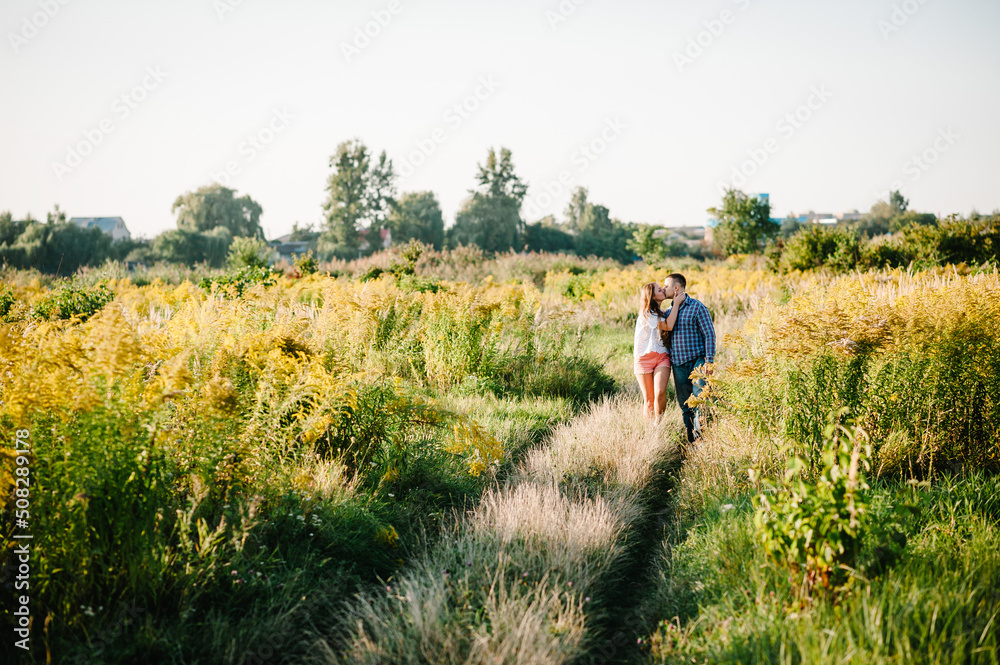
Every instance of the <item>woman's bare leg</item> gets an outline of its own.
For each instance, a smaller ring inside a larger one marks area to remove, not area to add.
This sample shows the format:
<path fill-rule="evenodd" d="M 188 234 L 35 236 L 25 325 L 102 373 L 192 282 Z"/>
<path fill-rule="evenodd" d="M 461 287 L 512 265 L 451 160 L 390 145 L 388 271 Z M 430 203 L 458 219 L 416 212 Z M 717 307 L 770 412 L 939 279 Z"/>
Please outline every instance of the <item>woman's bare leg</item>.
<path fill-rule="evenodd" d="M 659 367 L 654 370 L 653 377 L 654 391 L 656 406 L 656 414 L 657 420 L 665 412 L 667 399 L 666 398 L 666 390 L 670 379 L 671 367 Z"/>
<path fill-rule="evenodd" d="M 653 373 L 641 374 L 635 374 L 642 394 L 644 402 L 644 412 L 647 417 L 651 418 L 655 416 L 655 409 L 656 405 L 655 398 Z"/>

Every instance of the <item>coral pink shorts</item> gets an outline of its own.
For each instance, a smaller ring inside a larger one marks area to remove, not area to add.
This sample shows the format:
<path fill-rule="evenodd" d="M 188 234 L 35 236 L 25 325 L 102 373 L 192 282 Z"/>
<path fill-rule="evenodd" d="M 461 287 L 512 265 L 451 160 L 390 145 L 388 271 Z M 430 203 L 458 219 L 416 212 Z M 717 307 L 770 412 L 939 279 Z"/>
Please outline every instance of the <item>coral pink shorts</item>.
<path fill-rule="evenodd" d="M 640 357 L 634 364 L 634 372 L 637 374 L 646 374 L 653 373 L 655 369 L 663 367 L 667 368 L 671 367 L 670 359 L 668 353 L 650 352 Z"/>

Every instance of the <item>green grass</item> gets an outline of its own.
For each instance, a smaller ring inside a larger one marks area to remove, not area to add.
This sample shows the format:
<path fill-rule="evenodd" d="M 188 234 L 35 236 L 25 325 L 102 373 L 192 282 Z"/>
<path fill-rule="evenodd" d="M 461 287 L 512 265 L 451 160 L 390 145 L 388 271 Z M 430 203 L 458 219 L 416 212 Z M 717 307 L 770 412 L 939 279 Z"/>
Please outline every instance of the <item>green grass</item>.
<path fill-rule="evenodd" d="M 793 595 L 786 571 L 767 561 L 754 535 L 749 496 L 721 498 L 718 504 L 703 511 L 682 540 L 665 543 L 659 569 L 658 592 L 647 608 L 662 620 L 661 628 L 650 638 L 649 662 L 662 663 L 925 663 L 998 663 L 1000 650 L 1000 479 L 981 475 L 947 478 L 919 491 L 904 483 L 883 484 L 871 491 L 873 506 L 852 588 L 838 598 L 818 592 L 805 601 Z"/>
<path fill-rule="evenodd" d="M 395 435 L 377 443 L 371 471 L 355 477 L 337 462 L 306 453 L 272 454 L 261 447 L 248 458 L 230 418 L 180 417 L 185 428 L 162 433 L 136 424 L 139 419 L 120 403 L 117 411 L 84 411 L 64 422 L 54 418 L 32 424 L 32 441 L 35 452 L 32 518 L 46 529 L 37 531 L 33 586 L 51 611 L 47 632 L 35 632 L 34 661 L 44 660 L 43 638 L 58 663 L 187 662 L 300 662 L 317 638 L 341 631 L 343 601 L 360 589 L 371 589 L 440 538 L 453 513 L 475 507 L 493 477 L 470 475 L 464 459 L 441 450 L 436 429 L 398 429 L 407 442 L 405 457 L 393 457 L 398 475 L 381 481 L 384 447 L 392 447 Z M 503 477 L 555 427 L 571 418 L 582 406 L 568 397 L 500 397 L 487 393 L 439 396 L 442 405 L 474 420 L 503 443 L 505 457 L 498 472 Z"/>
<path fill-rule="evenodd" d="M 464 662 L 557 663 L 578 662 L 600 652 L 617 627 L 623 604 L 621 594 L 631 583 L 627 574 L 636 562 L 636 536 L 650 519 L 647 503 L 650 485 L 661 483 L 659 468 L 666 459 L 675 458 L 676 448 L 662 432 L 642 421 L 640 406 L 633 400 L 617 399 L 598 404 L 554 431 L 546 445 L 531 449 L 523 462 L 504 484 L 490 489 L 475 509 L 459 516 L 444 538 L 427 543 L 426 549 L 384 586 L 351 602 L 343 631 L 332 632 L 320 645 L 318 653 L 324 663 L 460 663 Z"/>

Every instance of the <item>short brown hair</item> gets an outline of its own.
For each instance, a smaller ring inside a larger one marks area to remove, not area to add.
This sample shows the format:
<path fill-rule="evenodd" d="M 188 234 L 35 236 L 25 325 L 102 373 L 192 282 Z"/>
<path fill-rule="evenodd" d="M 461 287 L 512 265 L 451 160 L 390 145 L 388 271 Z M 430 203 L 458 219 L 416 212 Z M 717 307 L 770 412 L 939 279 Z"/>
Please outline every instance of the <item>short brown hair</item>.
<path fill-rule="evenodd" d="M 672 281 L 677 284 L 679 284 L 682 288 L 686 288 L 686 279 L 682 274 L 678 273 L 673 273 L 668 275 L 666 279 Z"/>

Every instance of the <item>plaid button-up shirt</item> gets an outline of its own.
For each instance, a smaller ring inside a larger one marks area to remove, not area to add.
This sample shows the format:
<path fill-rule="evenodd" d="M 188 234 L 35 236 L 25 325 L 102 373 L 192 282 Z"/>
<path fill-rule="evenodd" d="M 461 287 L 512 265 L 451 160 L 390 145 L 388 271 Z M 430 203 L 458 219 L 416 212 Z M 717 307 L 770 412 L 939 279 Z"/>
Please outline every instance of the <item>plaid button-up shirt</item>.
<path fill-rule="evenodd" d="M 714 362 L 714 357 L 716 350 L 716 337 L 713 323 L 707 307 L 699 301 L 688 295 L 680 306 L 677 318 L 673 330 L 671 342 L 670 356 L 672 365 L 679 365 L 703 357 L 707 363 Z M 673 307 L 667 309 L 668 316 Z"/>

